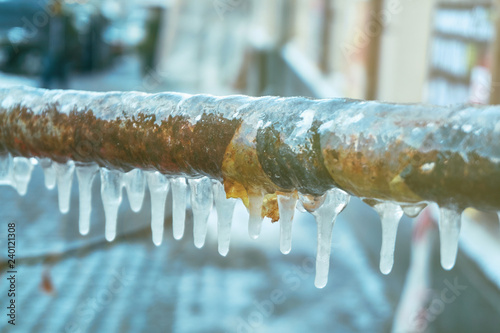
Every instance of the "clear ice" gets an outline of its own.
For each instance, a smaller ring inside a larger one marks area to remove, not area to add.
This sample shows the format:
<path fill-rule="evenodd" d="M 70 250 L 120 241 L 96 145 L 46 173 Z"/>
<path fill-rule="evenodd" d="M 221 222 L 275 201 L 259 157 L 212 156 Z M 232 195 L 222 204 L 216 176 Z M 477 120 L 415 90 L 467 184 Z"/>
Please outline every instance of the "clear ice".
<path fill-rule="evenodd" d="M 256 239 L 259 237 L 261 230 L 263 218 L 262 215 L 262 209 L 264 198 L 264 193 L 255 193 L 249 192 L 249 213 L 248 230 L 249 234 L 252 239 Z"/>
<path fill-rule="evenodd" d="M 232 198 L 227 199 L 223 184 L 218 181 L 213 181 L 213 190 L 215 205 L 217 213 L 217 220 L 218 242 L 218 251 L 222 256 L 226 256 L 229 250 L 231 230 L 233 216 L 236 200 Z"/>
<path fill-rule="evenodd" d="M 292 194 L 286 195 L 278 194 L 277 198 L 278 200 L 279 213 L 280 235 L 280 250 L 283 254 L 287 254 L 291 251 L 292 239 L 292 223 L 297 202 L 297 197 Z"/>
<path fill-rule="evenodd" d="M 42 168 L 44 175 L 44 181 L 46 188 L 50 190 L 54 188 L 56 184 L 56 172 L 53 166 L 53 163 L 51 159 L 47 158 L 40 158 L 39 163 Z"/>
<path fill-rule="evenodd" d="M 379 215 L 381 220 L 382 230 L 382 244 L 380 254 L 380 262 L 379 267 L 381 272 L 386 275 L 390 273 L 392 269 L 394 261 L 394 253 L 397 231 L 400 219 L 403 215 L 403 211 L 400 206 L 389 202 L 383 202 L 375 205 L 374 208 Z"/>
<path fill-rule="evenodd" d="M 191 203 L 193 215 L 193 222 L 194 224 L 193 229 L 194 243 L 197 248 L 200 248 L 204 246 L 207 230 L 207 221 L 213 205 L 213 196 L 211 180 L 206 177 L 188 180 L 191 191 Z"/>
<path fill-rule="evenodd" d="M 96 175 L 100 168 L 95 164 L 76 164 L 76 173 L 78 181 L 79 187 L 79 231 L 81 235 L 87 235 L 90 229 L 90 219 L 92 207 L 91 200 L 91 195 L 92 183 Z"/>
<path fill-rule="evenodd" d="M 145 192 L 145 186 L 146 182 L 143 171 L 140 169 L 134 169 L 124 174 L 123 180 L 124 182 L 126 191 L 130 206 L 132 211 L 137 212 L 141 210 L 144 198 Z"/>
<path fill-rule="evenodd" d="M 417 217 L 420 213 L 427 205 L 426 203 L 419 203 L 421 204 L 416 203 L 418 204 L 409 204 L 401 205 L 402 211 L 403 209 L 404 214 L 411 218 L 413 218 Z"/>
<path fill-rule="evenodd" d="M 179 240 L 183 237 L 185 228 L 185 220 L 186 202 L 187 188 L 186 179 L 183 177 L 179 177 L 171 179 L 172 193 L 172 212 L 173 234 L 174 239 Z"/>
<path fill-rule="evenodd" d="M 105 239 L 110 242 L 114 240 L 116 236 L 116 231 L 118 210 L 122 200 L 122 175 L 120 171 L 114 170 L 110 170 L 106 168 L 100 168 L 101 182 L 101 196 L 104 208 L 105 216 Z"/>
<path fill-rule="evenodd" d="M 54 162 L 53 165 L 56 175 L 58 191 L 58 196 L 59 208 L 61 213 L 65 214 L 69 212 L 70 206 L 70 199 L 72 182 L 75 168 L 75 165 L 73 161 L 70 160 L 65 163 L 60 163 Z"/>
<path fill-rule="evenodd" d="M 346 206 L 350 199 L 349 194 L 339 189 L 332 189 L 325 193 L 320 201 L 323 201 L 321 205 L 316 206 L 312 213 L 315 218 L 317 223 L 318 232 L 317 239 L 318 237 L 316 264 L 316 269 L 315 286 L 318 288 L 322 288 L 326 286 L 328 278 L 330 259 L 332 232 L 336 217 Z"/>
<path fill-rule="evenodd" d="M 452 269 L 455 264 L 458 248 L 459 237 L 461 225 L 461 214 L 455 209 L 441 207 L 440 210 L 439 231 L 440 237 L 440 248 L 441 264 L 444 269 L 448 270 Z"/>
<path fill-rule="evenodd" d="M 13 157 L 13 176 L 15 187 L 20 195 L 23 196 L 27 193 L 28 186 L 31 178 L 32 171 L 34 167 L 30 160 L 24 157 Z"/>
<path fill-rule="evenodd" d="M 151 226 L 153 243 L 157 246 L 161 245 L 163 239 L 165 211 L 165 204 L 170 185 L 169 179 L 165 176 L 157 171 L 153 172 L 147 172 L 146 175 L 151 198 Z"/>

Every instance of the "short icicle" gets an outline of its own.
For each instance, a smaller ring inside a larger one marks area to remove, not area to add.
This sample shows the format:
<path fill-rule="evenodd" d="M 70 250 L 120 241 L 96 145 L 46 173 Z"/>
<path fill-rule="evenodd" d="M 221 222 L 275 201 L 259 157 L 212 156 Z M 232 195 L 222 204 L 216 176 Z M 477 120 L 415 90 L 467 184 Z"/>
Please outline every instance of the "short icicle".
<path fill-rule="evenodd" d="M 79 187 L 79 231 L 81 235 L 88 235 L 90 228 L 90 219 L 92 206 L 91 201 L 91 195 L 92 183 L 96 175 L 99 170 L 98 164 L 76 164 L 76 173 L 78 181 Z"/>
<path fill-rule="evenodd" d="M 318 288 L 322 288 L 326 286 L 328 278 L 330 259 L 332 232 L 336 217 L 346 206 L 350 199 L 349 194 L 339 189 L 332 189 L 324 194 L 324 202 L 320 205 L 318 205 L 312 213 L 316 220 L 318 231 L 318 237 L 316 264 L 316 269 L 315 286 Z"/>
<path fill-rule="evenodd" d="M 191 201 L 193 216 L 193 222 L 194 224 L 193 229 L 194 243 L 197 248 L 203 247 L 204 245 L 207 232 L 207 223 L 213 204 L 213 194 L 211 184 L 211 180 L 206 177 L 188 180 L 191 191 Z"/>
<path fill-rule="evenodd" d="M 262 209 L 264 198 L 264 193 L 260 192 L 248 192 L 249 202 L 249 214 L 248 229 L 249 235 L 252 239 L 256 239 L 259 237 L 261 230 L 263 218 L 262 215 Z"/>
<path fill-rule="evenodd" d="M 170 185 L 169 179 L 164 175 L 156 171 L 154 172 L 147 172 L 146 177 L 150 193 L 151 201 L 151 219 L 152 241 L 157 246 L 161 245 L 163 239 L 165 212 L 165 205 Z"/>
<path fill-rule="evenodd" d="M 146 182 L 143 171 L 140 169 L 134 169 L 124 174 L 124 182 L 127 195 L 132 212 L 139 212 L 142 208 L 145 192 L 145 186 Z"/>
<path fill-rule="evenodd" d="M 395 204 L 388 202 L 382 202 L 375 205 L 374 206 L 375 211 L 379 214 L 381 220 L 382 230 L 382 244 L 380 254 L 380 260 L 379 267 L 381 272 L 385 275 L 389 274 L 392 269 L 394 261 L 394 253 L 397 231 L 400 219 L 403 215 L 403 211 L 401 207 Z"/>
<path fill-rule="evenodd" d="M 277 197 L 278 201 L 279 213 L 280 235 L 280 250 L 283 254 L 287 254 L 291 251 L 292 239 L 292 223 L 297 202 L 297 196 L 293 194 L 284 195 L 279 193 Z"/>
<path fill-rule="evenodd" d="M 110 242 L 114 240 L 116 236 L 117 218 L 118 210 L 122 200 L 122 172 L 115 170 L 110 170 L 106 168 L 100 168 L 101 182 L 101 196 L 104 208 L 105 216 L 105 237 L 108 242 Z"/>
<path fill-rule="evenodd" d="M 44 179 L 45 187 L 50 190 L 51 190 L 55 187 L 56 183 L 56 172 L 53 166 L 53 163 L 51 159 L 47 158 L 40 158 L 39 163 L 42 168 L 44 175 Z"/>
<path fill-rule="evenodd" d="M 441 207 L 440 210 L 439 231 L 440 235 L 440 247 L 441 265 L 446 270 L 452 269 L 455 264 L 458 250 L 458 246 L 461 223 L 461 215 L 456 208 L 449 208 Z"/>
<path fill-rule="evenodd" d="M 217 214 L 218 248 L 219 255 L 226 256 L 229 250 L 231 230 L 233 216 L 236 199 L 230 198 L 226 198 L 226 193 L 223 184 L 218 181 L 213 181 L 213 190 Z"/>
<path fill-rule="evenodd" d="M 27 193 L 29 183 L 31 179 L 31 175 L 34 167 L 30 160 L 24 157 L 13 157 L 13 176 L 15 184 L 15 187 L 20 195 L 23 196 Z"/>
<path fill-rule="evenodd" d="M 185 227 L 185 220 L 186 202 L 187 188 L 186 179 L 183 177 L 180 177 L 171 179 L 172 193 L 172 205 L 173 235 L 174 239 L 179 240 L 183 238 Z"/>
<path fill-rule="evenodd" d="M 59 208 L 61 213 L 65 214 L 69 211 L 70 207 L 70 199 L 72 182 L 75 168 L 75 165 L 73 161 L 70 160 L 65 163 L 58 163 L 56 161 L 53 165 L 56 175 L 58 191 L 58 196 Z"/>

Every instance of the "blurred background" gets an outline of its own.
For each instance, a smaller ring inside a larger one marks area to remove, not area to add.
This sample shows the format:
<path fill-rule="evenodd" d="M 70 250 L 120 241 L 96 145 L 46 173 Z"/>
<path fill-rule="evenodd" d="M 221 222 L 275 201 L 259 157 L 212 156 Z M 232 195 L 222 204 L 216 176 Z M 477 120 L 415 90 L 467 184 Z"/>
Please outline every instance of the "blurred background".
<path fill-rule="evenodd" d="M 247 212 L 239 203 L 234 218 L 231 248 L 226 259 L 217 253 L 215 215 L 210 216 L 207 244 L 199 251 L 192 243 L 190 210 L 184 240 L 174 241 L 171 235 L 171 196 L 167 198 L 165 241 L 159 248 L 151 244 L 149 193 L 140 213 L 131 212 L 126 197 L 120 208 L 117 239 L 111 244 L 104 241 L 104 218 L 97 177 L 93 187 L 92 231 L 86 237 L 78 234 L 78 191 L 75 177 L 69 214 L 61 215 L 57 207 L 57 193 L 44 188 L 42 170 L 35 168 L 27 196 L 20 197 L 12 187 L 0 187 L 0 222 L 17 222 L 18 291 L 18 322 L 14 328 L 1 319 L 0 332 L 391 332 L 500 332 L 500 231 L 497 215 L 470 211 L 465 212 L 457 265 L 449 272 L 440 267 L 435 208 L 426 210 L 415 220 L 404 216 L 399 227 L 394 268 L 388 277 L 377 270 L 382 235 L 378 215 L 355 197 L 339 218 L 334 229 L 329 284 L 321 291 L 314 287 L 314 261 L 316 249 L 316 228 L 313 217 L 296 211 L 292 252 L 286 257 L 279 252 L 279 225 L 265 221 L 261 238 L 252 242 L 246 233 Z M 346 97 L 408 103 L 420 102 L 444 105 L 456 103 L 500 104 L 500 24 L 497 0 L 146 0 L 0 0 L 0 88 L 21 84 L 39 87 L 101 91 L 132 90 L 149 92 L 174 91 L 193 93 L 304 96 L 319 98 Z M 3 274 L 0 290 L 2 309 L 7 289 Z M 6 225 L 0 231 L 1 245 L 7 237 Z"/>

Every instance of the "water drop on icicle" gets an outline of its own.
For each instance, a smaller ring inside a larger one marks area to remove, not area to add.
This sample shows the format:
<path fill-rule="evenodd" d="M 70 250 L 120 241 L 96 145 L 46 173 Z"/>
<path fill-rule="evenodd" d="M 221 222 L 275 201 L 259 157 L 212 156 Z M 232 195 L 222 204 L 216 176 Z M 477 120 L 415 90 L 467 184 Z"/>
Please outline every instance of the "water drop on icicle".
<path fill-rule="evenodd" d="M 413 218 L 417 217 L 424 208 L 428 206 L 427 205 L 426 203 L 421 203 L 423 204 L 407 204 L 401 205 L 402 211 L 403 209 L 404 214 L 411 218 Z"/>
<path fill-rule="evenodd" d="M 28 187 L 31 177 L 32 171 L 34 167 L 30 160 L 24 157 L 13 157 L 13 177 L 15 182 L 15 186 L 20 196 L 24 196 L 27 192 Z"/>
<path fill-rule="evenodd" d="M 256 239 L 259 237 L 261 230 L 263 218 L 262 215 L 262 209 L 264 198 L 264 193 L 255 193 L 249 192 L 249 213 L 248 230 L 249 234 L 252 239 Z"/>
<path fill-rule="evenodd" d="M 178 178 L 174 178 L 171 180 L 172 192 L 172 211 L 173 235 L 174 239 L 179 240 L 184 236 L 185 222 L 186 201 L 187 187 L 186 180 L 183 176 Z"/>
<path fill-rule="evenodd" d="M 441 265 L 446 270 L 450 270 L 455 264 L 458 248 L 459 237 L 461 225 L 461 213 L 458 213 L 456 209 L 440 208 L 439 232 L 440 236 L 440 247 Z"/>
<path fill-rule="evenodd" d="M 206 177 L 196 179 L 188 179 L 191 191 L 191 201 L 193 216 L 193 220 L 194 224 L 193 229 L 194 243 L 197 248 L 200 248 L 204 246 L 207 230 L 207 223 L 213 204 L 213 196 L 211 184 L 211 180 Z"/>
<path fill-rule="evenodd" d="M 44 181 L 46 188 L 50 190 L 54 188 L 56 184 L 56 172 L 53 166 L 52 160 L 48 158 L 41 158 L 39 162 L 39 163 L 42 168 L 44 175 Z"/>
<path fill-rule="evenodd" d="M 70 199 L 71 189 L 73 177 L 75 166 L 73 161 L 69 160 L 68 162 L 64 163 L 59 163 L 55 162 L 53 165 L 56 175 L 58 191 L 58 199 L 60 212 L 64 214 L 68 212 L 70 207 Z"/>
<path fill-rule="evenodd" d="M 289 195 L 284 195 L 278 194 L 277 198 L 278 200 L 279 213 L 280 235 L 280 250 L 283 254 L 287 254 L 291 251 L 292 239 L 292 223 L 297 202 L 297 197 L 291 194 Z"/>
<path fill-rule="evenodd" d="M 316 220 L 318 231 L 318 238 L 316 264 L 316 269 L 315 286 L 318 288 L 322 288 L 327 285 L 329 268 L 331 247 L 332 233 L 333 228 L 337 215 L 345 208 L 349 201 L 350 197 L 347 193 L 339 189 L 333 189 L 324 194 L 324 202 L 315 209 L 312 213 Z"/>
<path fill-rule="evenodd" d="M 105 216 L 105 239 L 110 242 L 114 240 L 116 236 L 116 231 L 118 210 L 122 200 L 122 175 L 120 171 L 114 170 L 110 170 L 106 168 L 101 168 L 100 172 L 101 178 L 101 196 L 104 208 Z"/>
<path fill-rule="evenodd" d="M 400 219 L 403 215 L 403 211 L 399 205 L 387 202 L 379 203 L 374 206 L 375 211 L 379 214 L 381 220 L 382 230 L 382 244 L 380 254 L 380 260 L 379 267 L 381 272 L 386 275 L 390 273 L 392 269 L 394 261 L 394 253 L 397 231 Z"/>
<path fill-rule="evenodd" d="M 76 166 L 76 174 L 78 179 L 79 187 L 79 231 L 81 235 L 87 235 L 89 231 L 90 227 L 90 218 L 92 205 L 91 204 L 91 195 L 92 183 L 96 175 L 100 168 L 95 164 L 83 164 Z"/>
<path fill-rule="evenodd" d="M 218 218 L 217 222 L 218 240 L 218 251 L 222 256 L 226 256 L 229 250 L 231 230 L 234 209 L 236 200 L 232 198 L 227 199 L 223 184 L 217 181 L 213 181 L 213 189 L 215 204 L 216 209 Z"/>
<path fill-rule="evenodd" d="M 134 169 L 124 174 L 123 178 L 127 194 L 131 209 L 134 212 L 138 212 L 141 210 L 145 193 L 145 186 L 146 182 L 143 171 L 139 169 Z"/>
<path fill-rule="evenodd" d="M 153 243 L 157 246 L 161 245 L 163 238 L 164 229 L 165 207 L 166 199 L 170 185 L 169 178 L 156 171 L 154 172 L 147 172 L 146 177 L 150 193 L 151 201 L 151 226 Z"/>

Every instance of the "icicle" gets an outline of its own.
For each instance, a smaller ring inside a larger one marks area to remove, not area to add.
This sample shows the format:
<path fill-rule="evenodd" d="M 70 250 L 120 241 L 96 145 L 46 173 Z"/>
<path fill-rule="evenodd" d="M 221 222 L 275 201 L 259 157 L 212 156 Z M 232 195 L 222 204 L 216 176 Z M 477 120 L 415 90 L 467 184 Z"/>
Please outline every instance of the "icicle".
<path fill-rule="evenodd" d="M 56 172 L 53 166 L 52 160 L 48 158 L 41 158 L 39 162 L 44 174 L 44 180 L 46 188 L 50 190 L 54 188 L 56 184 Z"/>
<path fill-rule="evenodd" d="M 90 227 L 90 218 L 92 205 L 91 202 L 91 195 L 92 183 L 96 175 L 100 168 L 95 164 L 83 164 L 76 166 L 76 174 L 78 179 L 79 187 L 79 231 L 81 235 L 87 235 L 89 231 Z"/>
<path fill-rule="evenodd" d="M 128 200 L 132 211 L 137 212 L 141 210 L 144 198 L 145 192 L 145 186 L 146 182 L 142 170 L 138 169 L 133 169 L 124 175 L 124 182 L 127 193 Z"/>
<path fill-rule="evenodd" d="M 498 218 L 499 224 L 500 222 L 500 211 L 497 212 Z"/>
<path fill-rule="evenodd" d="M 188 180 L 191 190 L 191 202 L 193 214 L 194 225 L 193 229 L 194 243 L 197 248 L 200 248 L 204 246 L 207 230 L 207 221 L 211 211 L 213 203 L 213 196 L 210 179 L 206 177 L 196 179 L 190 179 Z"/>
<path fill-rule="evenodd" d="M 279 213 L 280 233 L 280 250 L 283 254 L 287 254 L 291 251 L 292 237 L 292 224 L 294 213 L 297 203 L 297 197 L 292 194 L 288 195 L 284 195 L 278 194 L 277 198 L 278 200 Z"/>
<path fill-rule="evenodd" d="M 73 177 L 75 166 L 73 161 L 69 160 L 68 162 L 64 163 L 59 163 L 55 162 L 53 165 L 56 175 L 58 190 L 58 196 L 59 208 L 61 213 L 65 214 L 69 211 L 70 205 L 70 199 L 71 189 Z"/>
<path fill-rule="evenodd" d="M 401 207 L 395 204 L 387 202 L 383 202 L 375 205 L 374 208 L 380 217 L 382 226 L 382 244 L 380 254 L 380 262 L 379 267 L 381 272 L 386 275 L 390 273 L 392 269 L 394 261 L 394 253 L 397 231 L 399 222 L 403 214 Z"/>
<path fill-rule="evenodd" d="M 34 167 L 30 160 L 24 157 L 13 157 L 13 177 L 15 182 L 15 186 L 20 196 L 24 196 L 27 192 L 28 187 L 31 177 L 32 171 Z"/>
<path fill-rule="evenodd" d="M 177 178 L 173 178 L 171 181 L 172 191 L 172 208 L 173 232 L 173 236 L 176 240 L 180 240 L 184 236 L 185 222 L 186 198 L 187 188 L 186 179 L 182 177 Z"/>
<path fill-rule="evenodd" d="M 451 209 L 442 207 L 440 210 L 439 233 L 440 233 L 440 243 L 441 265 L 446 270 L 450 270 L 454 266 L 458 250 L 458 244 L 461 225 L 461 214 L 455 209 Z"/>
<path fill-rule="evenodd" d="M 102 167 L 100 171 L 101 179 L 101 196 L 104 208 L 105 216 L 105 239 L 110 242 L 114 240 L 116 236 L 116 231 L 118 210 L 122 200 L 122 176 L 121 172 L 114 170 L 110 170 Z"/>
<path fill-rule="evenodd" d="M 16 185 L 14 184 L 13 184 L 12 173 L 12 169 L 13 165 L 12 156 L 8 153 L 4 153 L 6 154 L 0 154 L 0 184 L 11 185 Z"/>
<path fill-rule="evenodd" d="M 146 172 L 146 178 L 148 183 L 151 199 L 151 226 L 153 243 L 157 246 L 161 245 L 163 237 L 164 229 L 165 204 L 170 184 L 168 178 L 159 172 L 155 171 L 156 172 Z"/>
<path fill-rule="evenodd" d="M 336 217 L 346 206 L 351 198 L 346 192 L 339 189 L 333 189 L 324 194 L 323 198 L 318 200 L 323 201 L 322 205 L 317 206 L 315 210 L 311 212 L 316 219 L 318 231 L 318 238 L 316 264 L 316 271 L 315 286 L 318 288 L 322 288 L 327 285 L 329 268 L 331 246 L 332 232 Z"/>
<path fill-rule="evenodd" d="M 217 219 L 218 242 L 218 251 L 222 256 L 226 256 L 229 250 L 231 230 L 234 209 L 236 200 L 232 198 L 227 199 L 223 184 L 218 181 L 213 181 L 213 190 L 218 220 Z"/>
<path fill-rule="evenodd" d="M 408 217 L 413 218 L 417 217 L 420 213 L 427 205 L 426 203 L 421 203 L 419 204 L 407 204 L 401 205 L 401 207 L 403 211 Z"/>
<path fill-rule="evenodd" d="M 248 228 L 249 234 L 252 239 L 256 239 L 259 237 L 261 230 L 263 218 L 262 215 L 262 210 L 264 195 L 261 191 L 261 193 L 249 192 L 249 212 L 250 216 L 249 217 Z"/>

